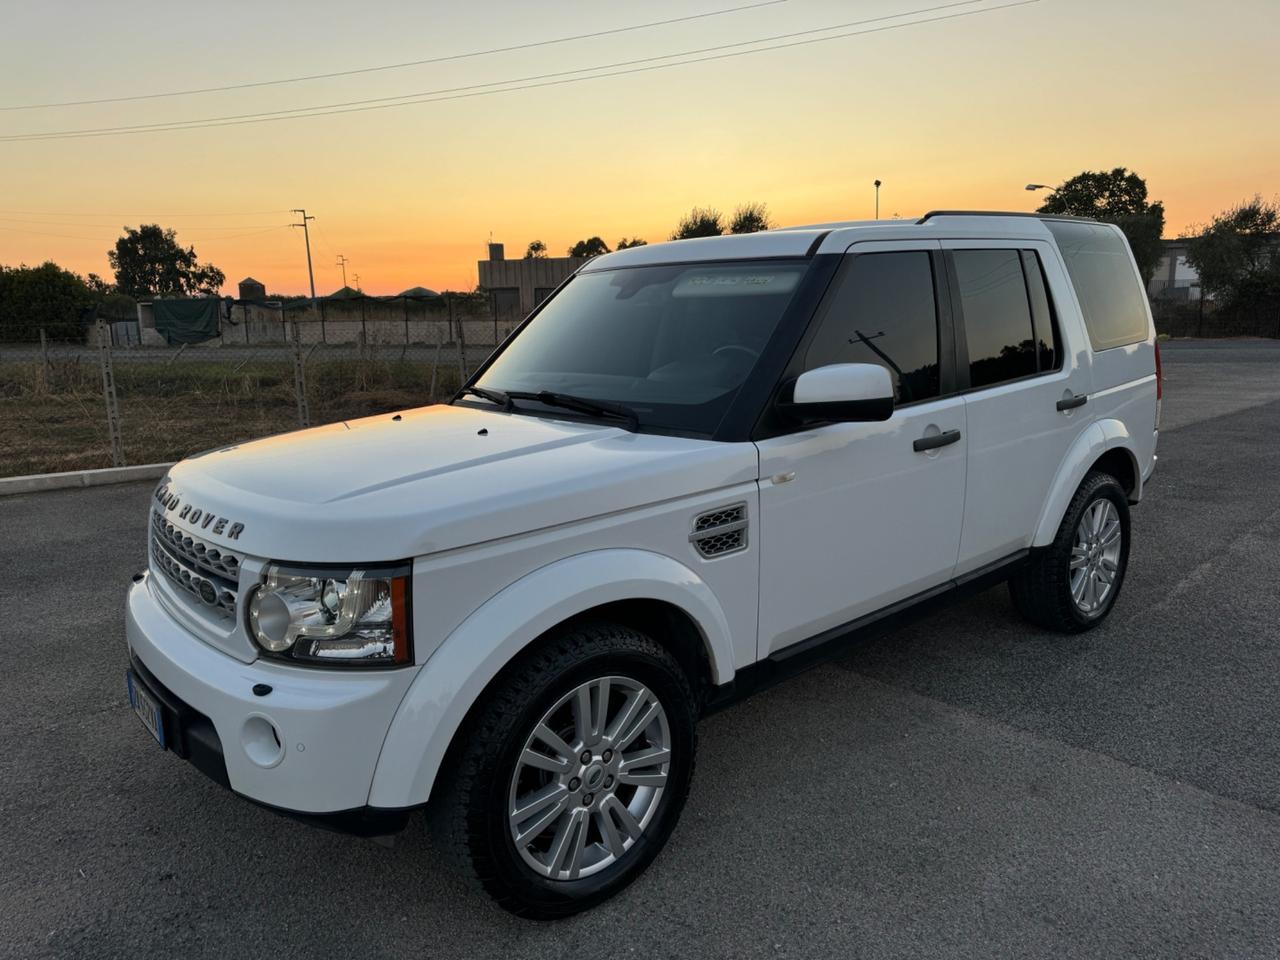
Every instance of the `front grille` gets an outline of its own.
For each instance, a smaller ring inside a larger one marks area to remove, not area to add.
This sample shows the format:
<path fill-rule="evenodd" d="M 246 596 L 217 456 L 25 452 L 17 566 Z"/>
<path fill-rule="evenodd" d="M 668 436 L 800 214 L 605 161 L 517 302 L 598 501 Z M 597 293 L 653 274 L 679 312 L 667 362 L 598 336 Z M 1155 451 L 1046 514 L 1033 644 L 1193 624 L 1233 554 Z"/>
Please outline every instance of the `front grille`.
<path fill-rule="evenodd" d="M 747 548 L 747 522 L 746 503 L 740 503 L 703 513 L 695 519 L 690 539 L 697 551 L 705 558 L 717 557 Z"/>
<path fill-rule="evenodd" d="M 192 537 L 166 520 L 159 514 L 153 514 L 152 525 L 151 550 L 154 566 L 172 582 L 207 607 L 226 615 L 233 615 L 235 610 L 239 571 L 242 560 L 240 556 Z"/>
<path fill-rule="evenodd" d="M 161 513 L 153 513 L 152 524 L 154 535 L 180 560 L 199 571 L 237 583 L 242 558 L 238 555 L 195 538 L 166 520 Z"/>

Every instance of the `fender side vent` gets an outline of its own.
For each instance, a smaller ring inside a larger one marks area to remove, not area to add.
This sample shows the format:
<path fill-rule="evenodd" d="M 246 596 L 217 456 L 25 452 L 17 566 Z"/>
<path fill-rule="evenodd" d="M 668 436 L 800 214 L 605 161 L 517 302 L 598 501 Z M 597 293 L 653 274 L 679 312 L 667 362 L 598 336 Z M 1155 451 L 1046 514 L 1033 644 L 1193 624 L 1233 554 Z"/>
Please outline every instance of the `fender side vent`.
<path fill-rule="evenodd" d="M 746 503 L 739 503 L 702 514 L 695 518 L 693 530 L 689 538 L 700 555 L 706 558 L 714 558 L 745 549 L 748 544 Z"/>

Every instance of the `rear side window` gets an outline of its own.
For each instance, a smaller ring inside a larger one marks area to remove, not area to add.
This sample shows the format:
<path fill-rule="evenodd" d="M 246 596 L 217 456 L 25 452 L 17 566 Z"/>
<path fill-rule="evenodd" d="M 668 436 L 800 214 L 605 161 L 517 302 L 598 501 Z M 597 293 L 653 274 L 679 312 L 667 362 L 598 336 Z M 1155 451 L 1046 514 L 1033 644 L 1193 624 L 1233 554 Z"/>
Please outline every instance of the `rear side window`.
<path fill-rule="evenodd" d="M 1021 252 L 1023 266 L 1031 307 L 1038 359 L 1038 368 L 1041 373 L 1055 371 L 1061 369 L 1063 361 L 1062 345 L 1056 317 L 1039 257 L 1036 252 L 1025 250 Z"/>
<path fill-rule="evenodd" d="M 896 400 L 900 405 L 937 397 L 940 392 L 938 317 L 932 266 L 928 251 L 857 254 L 847 263 L 828 302 L 804 358 L 804 370 L 835 363 L 873 363 L 887 368 L 893 380 Z"/>
<path fill-rule="evenodd" d="M 1045 224 L 1056 240 L 1078 298 L 1093 348 L 1098 351 L 1145 340 L 1148 335 L 1148 319 L 1145 302 L 1145 293 L 1138 279 L 1127 245 L 1117 230 L 1101 224 L 1046 220 Z"/>
<path fill-rule="evenodd" d="M 1037 356 L 1033 323 L 1027 287 L 1024 279 L 1021 253 L 1014 249 L 956 250 L 952 255 L 964 323 L 969 359 L 970 387 L 976 388 L 1033 375 L 1037 372 Z"/>

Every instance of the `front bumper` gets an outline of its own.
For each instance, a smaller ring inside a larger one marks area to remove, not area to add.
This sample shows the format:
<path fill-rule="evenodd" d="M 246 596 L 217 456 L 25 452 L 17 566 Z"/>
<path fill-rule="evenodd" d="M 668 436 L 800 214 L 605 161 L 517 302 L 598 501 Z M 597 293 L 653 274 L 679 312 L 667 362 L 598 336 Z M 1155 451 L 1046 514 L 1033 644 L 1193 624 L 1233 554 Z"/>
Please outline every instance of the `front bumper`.
<path fill-rule="evenodd" d="M 171 748 L 216 781 L 249 800 L 282 813 L 351 832 L 375 835 L 400 827 L 407 812 L 369 809 L 369 792 L 382 743 L 398 706 L 418 670 L 414 667 L 382 671 L 343 672 L 294 667 L 262 661 L 245 664 L 213 648 L 186 632 L 165 611 L 153 591 L 147 574 L 129 589 L 126 607 L 126 631 L 132 669 L 160 701 L 176 732 Z"/>

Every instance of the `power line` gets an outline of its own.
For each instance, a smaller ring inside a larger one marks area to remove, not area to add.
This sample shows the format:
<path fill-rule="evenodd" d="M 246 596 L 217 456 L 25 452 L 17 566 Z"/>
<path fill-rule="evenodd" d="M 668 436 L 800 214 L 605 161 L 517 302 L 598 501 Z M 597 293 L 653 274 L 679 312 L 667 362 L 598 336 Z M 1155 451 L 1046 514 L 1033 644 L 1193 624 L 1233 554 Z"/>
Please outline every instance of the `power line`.
<path fill-rule="evenodd" d="M 260 229 L 256 229 L 243 233 L 228 235 L 211 236 L 200 239 L 199 243 L 206 244 L 261 235 L 288 228 L 291 224 L 276 224 L 276 225 Z"/>
<path fill-rule="evenodd" d="M 4 216 L 0 216 L 0 222 L 75 228 L 79 227 L 102 228 L 109 225 L 102 223 L 66 220 L 61 221 L 15 218 Z M 258 224 L 201 225 L 190 225 L 178 224 L 174 226 L 185 231 L 211 231 L 261 229 L 269 225 L 260 223 Z"/>
<path fill-rule="evenodd" d="M 804 30 L 677 52 L 560 71 L 398 95 L 260 112 L 130 125 L 2 136 L 0 140 L 45 139 L 73 138 L 78 136 L 141 132 L 149 130 L 198 129 L 208 126 L 235 125 L 235 121 L 282 119 L 328 114 L 319 111 L 357 112 L 343 108 L 365 107 L 377 109 L 403 101 L 427 102 L 465 98 L 449 96 L 490 87 L 508 87 L 513 90 L 530 88 L 511 84 L 529 84 L 533 87 L 554 85 L 535 82 L 573 75 L 633 66 L 663 60 L 686 57 L 859 26 L 978 3 L 983 0 L 953 0 L 943 4 Z M 637 72 L 622 69 L 619 73 Z"/>
<path fill-rule="evenodd" d="M 0 230 L 17 233 L 40 236 L 82 240 L 110 244 L 115 242 L 118 237 L 91 237 L 61 233 L 54 233 L 17 227 L 6 226 L 0 223 Z M 198 240 L 203 244 L 213 243 L 259 235 L 283 229 L 289 226 L 288 224 L 278 224 L 273 226 L 232 235 L 208 237 Z M 83 226 L 104 226 L 86 224 Z"/>
<path fill-rule="evenodd" d="M 45 211 L 15 210 L 0 210 L 0 214 L 14 214 L 30 216 L 52 216 L 67 217 L 78 216 L 108 218 L 141 219 L 159 218 L 170 219 L 180 219 L 186 217 L 251 216 L 261 216 L 282 214 L 292 212 L 285 208 L 272 210 L 189 213 L 150 213 L 143 215 L 132 213 L 99 213 L 84 211 L 68 213 Z"/>
<path fill-rule="evenodd" d="M 59 233 L 51 233 L 43 231 L 37 231 L 21 228 L 4 226 L 0 225 L 0 230 L 8 232 L 18 233 L 31 235 L 72 239 L 104 243 L 109 243 L 114 242 L 110 239 L 99 237 L 87 237 L 79 235 L 71 235 Z"/>
<path fill-rule="evenodd" d="M 127 126 L 82 129 L 2 136 L 0 142 L 50 140 L 209 128 L 368 111 L 408 105 L 449 101 L 639 73 L 719 60 L 984 14 L 1041 2 L 1037 0 L 1021 0 L 983 8 L 848 32 L 699 57 L 694 54 L 752 45 L 911 16 L 927 12 L 971 5 L 982 0 L 957 0 L 953 2 L 900 13 L 681 52 L 527 77 L 403 95 L 248 114 Z M 672 63 L 652 64 L 653 60 L 692 57 Z M 584 77 L 564 75 L 589 73 Z M 647 66 L 631 66 L 649 62 Z M 486 90 L 481 87 L 500 87 Z"/>
<path fill-rule="evenodd" d="M 0 111 L 15 111 L 127 102 L 212 93 L 295 83 L 380 72 L 522 50 L 618 34 L 735 13 L 788 2 L 788 0 L 764 0 L 760 2 L 718 10 L 575 35 L 501 47 L 391 64 L 293 77 L 147 94 L 53 102 L 0 106 Z"/>

